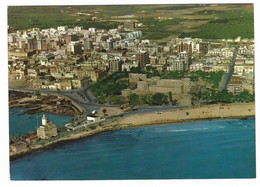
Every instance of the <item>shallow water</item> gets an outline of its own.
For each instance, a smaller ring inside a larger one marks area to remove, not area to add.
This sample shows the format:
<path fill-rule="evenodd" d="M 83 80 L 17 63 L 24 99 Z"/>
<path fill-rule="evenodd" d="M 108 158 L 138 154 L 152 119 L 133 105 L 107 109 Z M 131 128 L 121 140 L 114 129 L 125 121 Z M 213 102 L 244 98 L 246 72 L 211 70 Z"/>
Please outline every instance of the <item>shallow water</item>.
<path fill-rule="evenodd" d="M 204 178 L 255 178 L 255 118 L 245 120 L 232 119 L 220 120 L 204 121 L 171 125 L 164 125 L 120 130 L 107 132 L 83 139 L 64 144 L 53 149 L 34 153 L 23 157 L 10 163 L 11 180 L 64 180 L 69 179 L 73 180 L 100 179 L 169 179 Z"/>
<path fill-rule="evenodd" d="M 37 114 L 33 115 L 28 114 L 20 115 L 18 115 L 22 113 L 22 111 L 26 111 L 28 109 L 22 108 L 15 108 L 13 109 L 9 109 L 9 132 L 10 136 L 13 136 L 25 134 L 29 131 L 36 131 L 36 128 L 41 125 L 41 118 L 43 113 L 39 113 L 39 116 L 37 120 Z M 61 116 L 53 114 L 47 113 L 45 113 L 45 114 L 51 122 L 52 121 L 55 125 L 59 126 L 64 125 L 68 123 L 72 120 L 72 117 L 66 116 Z"/>

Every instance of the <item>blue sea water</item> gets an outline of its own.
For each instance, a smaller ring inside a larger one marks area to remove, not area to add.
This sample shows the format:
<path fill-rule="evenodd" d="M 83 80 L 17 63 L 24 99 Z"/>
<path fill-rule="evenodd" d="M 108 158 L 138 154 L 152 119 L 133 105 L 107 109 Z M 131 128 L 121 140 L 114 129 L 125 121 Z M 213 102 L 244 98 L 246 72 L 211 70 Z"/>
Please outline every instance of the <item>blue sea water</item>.
<path fill-rule="evenodd" d="M 13 109 L 9 109 L 9 119 L 9 132 L 10 136 L 13 136 L 25 134 L 29 131 L 36 131 L 37 126 L 40 126 L 41 124 L 41 118 L 43 113 L 39 113 L 38 118 L 37 120 L 37 114 L 33 115 L 26 114 L 22 115 L 18 115 L 22 113 L 22 111 L 26 111 L 28 109 L 22 108 L 11 108 Z M 50 121 L 52 121 L 55 125 L 59 126 L 64 125 L 68 123 L 72 120 L 72 117 L 66 116 L 61 116 L 53 114 L 47 113 L 46 115 Z"/>
<path fill-rule="evenodd" d="M 31 154 L 10 162 L 10 172 L 12 180 L 56 180 L 117 179 L 157 179 L 222 178 L 255 178 L 256 174 L 255 147 L 255 119 L 251 118 L 246 120 L 232 119 L 194 122 L 179 124 L 154 126 L 105 132 L 94 136 L 64 144 L 53 149 L 37 152 Z"/>

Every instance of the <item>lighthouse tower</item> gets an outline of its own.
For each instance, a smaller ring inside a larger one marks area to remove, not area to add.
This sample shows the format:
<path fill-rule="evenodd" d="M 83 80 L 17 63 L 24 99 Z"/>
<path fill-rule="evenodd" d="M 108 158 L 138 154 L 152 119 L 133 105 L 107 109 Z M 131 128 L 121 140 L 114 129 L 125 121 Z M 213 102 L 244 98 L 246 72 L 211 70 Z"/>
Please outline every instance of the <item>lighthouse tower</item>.
<path fill-rule="evenodd" d="M 43 114 L 42 121 L 42 125 L 46 125 L 48 120 L 47 121 L 47 117 Z"/>

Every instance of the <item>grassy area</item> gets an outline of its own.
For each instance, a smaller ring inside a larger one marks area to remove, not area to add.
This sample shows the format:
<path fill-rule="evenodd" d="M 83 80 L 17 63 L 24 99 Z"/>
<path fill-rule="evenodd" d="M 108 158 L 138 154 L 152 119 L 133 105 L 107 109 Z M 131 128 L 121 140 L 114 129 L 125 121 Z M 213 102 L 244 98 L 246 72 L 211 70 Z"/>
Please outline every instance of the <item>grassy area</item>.
<path fill-rule="evenodd" d="M 135 14 L 139 15 L 140 14 L 146 15 L 154 13 L 157 10 L 163 9 L 168 7 L 168 5 L 136 5 L 128 6 L 119 5 L 115 6 L 8 6 L 8 24 L 15 29 L 24 29 L 36 27 L 42 28 L 49 28 L 64 25 L 71 27 L 76 26 L 82 26 L 85 28 L 93 27 L 100 28 L 108 29 L 112 28 L 116 28 L 120 23 L 108 22 L 111 16 L 121 16 Z M 101 19 L 101 21 L 92 21 L 91 18 L 95 16 Z M 187 6 L 181 6 L 175 5 L 171 7 L 174 7 L 178 9 L 183 9 Z M 76 13 L 85 13 L 85 15 L 80 15 Z"/>
<path fill-rule="evenodd" d="M 190 72 L 190 77 L 191 81 L 198 81 L 200 79 L 204 81 L 208 81 L 206 82 L 213 84 L 212 88 L 214 89 L 218 89 L 219 87 L 220 82 L 222 78 L 225 73 L 224 71 L 212 72 L 197 71 L 195 72 Z"/>
<path fill-rule="evenodd" d="M 183 33 L 178 37 L 191 37 L 195 38 L 195 37 L 212 39 L 231 38 L 235 38 L 239 36 L 243 38 L 254 38 L 254 16 L 253 11 L 239 10 L 229 10 L 227 11 L 220 11 L 216 12 L 216 19 L 212 19 L 207 23 L 197 28 L 197 31 L 193 32 Z"/>
<path fill-rule="evenodd" d="M 160 20 L 152 18 L 142 18 L 144 19 L 139 19 L 139 22 L 143 23 L 145 25 L 142 27 L 140 27 L 140 29 L 143 33 L 143 37 L 141 38 L 147 38 L 151 40 L 156 40 L 164 38 L 174 34 L 174 32 L 167 30 L 167 27 L 170 25 L 176 25 L 180 23 L 184 19 L 177 18 L 165 20 Z"/>
<path fill-rule="evenodd" d="M 109 102 L 115 104 L 119 104 L 124 102 L 122 97 L 120 96 L 122 90 L 127 88 L 128 86 L 128 81 L 122 80 L 120 79 L 128 78 L 128 73 L 124 72 L 116 72 L 107 76 L 92 84 L 91 85 L 91 89 L 97 97 L 98 102 L 101 103 Z"/>
<path fill-rule="evenodd" d="M 114 18 L 113 17 L 118 16 L 133 15 L 133 18 L 124 18 L 127 19 L 133 19 L 143 23 L 144 27 L 137 28 L 143 31 L 143 38 L 154 40 L 159 40 L 174 35 L 179 35 L 179 37 L 197 37 L 207 39 L 232 38 L 239 36 L 243 38 L 254 38 L 254 21 L 253 8 L 244 8 L 243 5 L 230 6 L 224 5 L 219 5 L 212 7 L 209 5 L 202 6 L 198 5 L 119 5 L 115 6 L 33 6 L 23 6 L 19 7 L 13 6 L 8 7 L 8 24 L 15 29 L 23 29 L 37 27 L 42 28 L 49 28 L 64 25 L 71 27 L 78 26 L 82 26 L 86 29 L 90 27 L 102 28 L 106 29 L 115 28 L 123 22 L 123 17 L 119 18 L 119 22 L 108 21 Z M 159 21 L 157 17 L 171 17 L 174 19 L 168 19 Z M 95 22 L 91 18 L 95 16 L 99 18 Z M 197 22 L 202 20 L 205 22 Z"/>
<path fill-rule="evenodd" d="M 96 15 L 90 11 L 91 16 L 82 16 L 75 14 L 78 12 L 82 12 L 74 8 L 72 11 L 70 8 L 61 6 L 51 6 L 31 7 L 8 7 L 8 24 L 15 29 L 25 29 L 30 28 L 37 27 L 41 29 L 55 27 L 63 25 L 68 27 L 81 26 L 86 29 L 90 27 L 100 28 L 107 29 L 115 28 L 121 23 L 102 21 L 92 21 L 91 18 Z M 90 8 L 89 6 L 84 8 Z"/>
<path fill-rule="evenodd" d="M 224 103 L 241 102 L 254 102 L 255 100 L 255 95 L 253 94 L 251 94 L 246 90 L 243 91 L 237 95 L 235 95 L 231 93 L 227 92 L 227 90 L 222 90 L 224 91 L 214 91 L 207 93 L 203 94 L 202 99 L 203 99 L 205 103 Z"/>

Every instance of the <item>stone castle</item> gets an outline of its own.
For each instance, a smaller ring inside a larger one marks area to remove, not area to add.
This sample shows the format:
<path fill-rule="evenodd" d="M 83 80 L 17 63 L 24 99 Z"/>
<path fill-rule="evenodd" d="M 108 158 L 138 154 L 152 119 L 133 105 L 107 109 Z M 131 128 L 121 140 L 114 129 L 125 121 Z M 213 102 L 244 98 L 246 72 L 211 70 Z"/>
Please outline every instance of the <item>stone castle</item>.
<path fill-rule="evenodd" d="M 191 105 L 191 96 L 189 93 L 191 87 L 191 83 L 189 78 L 184 78 L 179 80 L 175 79 L 162 79 L 159 77 L 153 77 L 149 78 L 144 74 L 129 73 L 129 81 L 130 85 L 128 89 L 126 89 L 122 90 L 122 96 L 128 96 L 132 93 L 135 93 L 139 95 L 144 94 L 153 94 L 158 92 L 163 93 L 168 95 L 170 91 L 172 94 L 172 99 L 176 99 L 179 104 L 187 106 Z"/>

